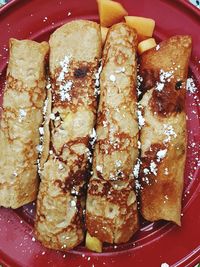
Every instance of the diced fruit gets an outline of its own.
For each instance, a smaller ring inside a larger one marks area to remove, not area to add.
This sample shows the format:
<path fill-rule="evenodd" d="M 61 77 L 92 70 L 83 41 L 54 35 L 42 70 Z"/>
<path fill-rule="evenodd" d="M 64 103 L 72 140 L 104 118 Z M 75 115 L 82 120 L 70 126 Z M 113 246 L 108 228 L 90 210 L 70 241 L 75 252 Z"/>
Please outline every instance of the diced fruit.
<path fill-rule="evenodd" d="M 125 20 L 127 25 L 135 29 L 139 35 L 147 36 L 148 37 L 152 37 L 155 26 L 155 21 L 153 19 L 141 17 L 133 16 L 125 16 Z"/>
<path fill-rule="evenodd" d="M 96 237 L 92 237 L 87 231 L 86 236 L 86 247 L 90 250 L 97 252 L 102 252 L 102 242 L 98 239 Z"/>
<path fill-rule="evenodd" d="M 143 41 L 138 44 L 138 52 L 140 56 L 143 52 L 144 52 L 156 46 L 157 45 L 154 38 L 150 38 L 148 39 L 147 39 Z"/>
<path fill-rule="evenodd" d="M 120 3 L 114 1 L 108 0 L 97 0 L 98 8 L 99 12 L 100 22 L 101 26 L 108 27 L 112 26 L 114 24 L 119 22 L 123 20 L 124 16 L 128 15 L 127 11 L 126 11 Z"/>
<path fill-rule="evenodd" d="M 106 27 L 102 27 L 101 25 L 101 32 L 102 40 L 102 44 L 104 44 L 106 39 L 107 34 L 109 29 Z"/>

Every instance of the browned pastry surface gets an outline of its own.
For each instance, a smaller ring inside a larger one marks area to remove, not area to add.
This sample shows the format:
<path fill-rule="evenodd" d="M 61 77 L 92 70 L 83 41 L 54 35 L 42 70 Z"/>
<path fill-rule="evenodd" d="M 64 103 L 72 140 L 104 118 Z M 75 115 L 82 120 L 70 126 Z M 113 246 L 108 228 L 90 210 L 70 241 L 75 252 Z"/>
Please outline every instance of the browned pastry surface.
<path fill-rule="evenodd" d="M 86 214 L 86 222 L 89 233 L 103 242 L 116 243 L 122 243 L 128 241 L 138 228 L 137 206 L 136 197 L 134 191 L 134 180 L 132 170 L 138 155 L 138 149 L 137 145 L 138 137 L 138 126 L 136 114 L 136 51 L 137 37 L 136 33 L 125 24 L 121 23 L 113 26 L 109 31 L 103 53 L 102 70 L 100 81 L 100 100 L 98 112 L 97 127 L 97 141 L 94 152 L 93 171 L 93 175 L 90 180 L 87 197 Z"/>
<path fill-rule="evenodd" d="M 0 206 L 16 208 L 35 200 L 38 190 L 37 164 L 39 137 L 39 128 L 43 119 L 42 112 L 43 102 L 46 96 L 45 84 L 46 85 L 44 65 L 45 65 L 45 57 L 48 51 L 48 45 L 46 42 L 40 43 L 28 40 L 19 41 L 15 39 L 10 39 L 10 54 L 6 80 L 6 84 L 3 101 L 3 109 L 0 130 L 0 149 L 1 153 L 0 158 Z"/>
<path fill-rule="evenodd" d="M 163 42 L 155 48 L 144 53 L 141 57 L 140 74 L 143 79 L 141 90 L 143 95 L 139 107 L 144 120 L 143 126 L 140 133 L 141 139 L 141 158 L 142 162 L 140 172 L 140 177 L 142 185 L 141 192 L 141 212 L 145 219 L 152 221 L 163 219 L 175 222 L 180 226 L 182 192 L 183 188 L 184 169 L 187 145 L 186 130 L 186 116 L 185 105 L 186 83 L 189 60 L 191 52 L 191 37 L 187 36 L 174 36 Z"/>
<path fill-rule="evenodd" d="M 54 249 L 65 250 L 71 249 L 79 244 L 84 239 L 84 226 L 83 209 L 85 205 L 84 201 L 85 195 L 84 190 L 84 186 L 89 174 L 89 161 L 91 154 L 89 147 L 89 142 L 95 122 L 96 112 L 97 106 L 95 92 L 95 79 L 101 54 L 101 38 L 99 25 L 94 22 L 78 20 L 64 25 L 52 34 L 50 40 L 50 71 L 52 86 L 52 103 L 48 109 L 46 121 L 47 126 L 50 118 L 50 137 L 46 132 L 44 136 L 46 143 L 44 148 L 45 156 L 42 156 L 41 173 L 41 181 L 37 204 L 37 213 L 35 227 L 36 236 L 41 241 L 44 246 Z M 51 114 L 48 113 L 51 108 Z"/>

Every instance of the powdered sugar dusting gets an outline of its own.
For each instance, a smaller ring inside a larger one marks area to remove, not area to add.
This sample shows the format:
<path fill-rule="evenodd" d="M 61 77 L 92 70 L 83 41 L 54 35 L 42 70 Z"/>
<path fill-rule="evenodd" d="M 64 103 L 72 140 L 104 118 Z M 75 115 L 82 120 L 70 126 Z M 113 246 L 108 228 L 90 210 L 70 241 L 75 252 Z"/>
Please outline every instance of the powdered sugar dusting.
<path fill-rule="evenodd" d="M 186 87 L 187 91 L 193 94 L 194 93 L 196 93 L 197 89 L 197 88 L 194 82 L 193 78 L 188 78 L 186 83 Z"/>
<path fill-rule="evenodd" d="M 171 141 L 172 138 L 176 138 L 177 136 L 177 134 L 176 134 L 172 125 L 164 124 L 164 133 L 166 136 L 166 137 L 163 142 L 163 143 L 167 143 Z"/>

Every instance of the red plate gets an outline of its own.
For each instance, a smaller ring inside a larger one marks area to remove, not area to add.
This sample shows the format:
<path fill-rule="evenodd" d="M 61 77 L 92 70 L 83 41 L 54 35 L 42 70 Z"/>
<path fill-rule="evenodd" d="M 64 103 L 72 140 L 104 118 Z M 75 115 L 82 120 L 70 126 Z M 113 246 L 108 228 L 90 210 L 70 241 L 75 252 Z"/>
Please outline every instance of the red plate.
<path fill-rule="evenodd" d="M 34 203 L 25 206 L 17 210 L 0 208 L 0 262 L 6 266 L 26 266 L 30 267 L 53 266 L 59 267 L 63 266 L 78 267 L 88 266 L 93 267 L 110 266 L 121 267 L 124 263 L 126 267 L 160 266 L 165 262 L 172 266 L 192 266 L 200 260 L 200 153 L 200 123 L 199 119 L 200 111 L 200 93 L 198 89 L 193 93 L 188 92 L 187 97 L 188 135 L 189 140 L 185 178 L 185 185 L 183 201 L 183 208 L 182 227 L 178 227 L 170 223 L 163 222 L 151 223 L 142 223 L 141 229 L 128 244 L 122 245 L 117 247 L 107 246 L 102 254 L 91 253 L 81 246 L 71 252 L 65 253 L 49 250 L 41 246 L 39 242 L 35 241 L 33 234 L 33 224 L 35 208 Z M 0 92 L 2 93 L 5 81 L 5 70 L 8 57 L 8 38 L 13 37 L 21 39 L 28 38 L 40 41 L 48 40 L 50 33 L 65 22 L 75 19 L 83 19 L 98 20 L 96 0 L 50 0 L 30 0 L 13 0 L 0 10 L 0 73 Z M 157 0 L 153 1 L 145 0 L 123 0 L 122 3 L 131 15 L 143 16 L 153 18 L 156 22 L 155 36 L 159 41 L 175 34 L 190 34 L 193 38 L 193 51 L 190 66 L 190 74 L 194 77 L 196 85 L 200 90 L 200 33 L 199 21 L 200 11 L 185 1 L 167 0 Z"/>

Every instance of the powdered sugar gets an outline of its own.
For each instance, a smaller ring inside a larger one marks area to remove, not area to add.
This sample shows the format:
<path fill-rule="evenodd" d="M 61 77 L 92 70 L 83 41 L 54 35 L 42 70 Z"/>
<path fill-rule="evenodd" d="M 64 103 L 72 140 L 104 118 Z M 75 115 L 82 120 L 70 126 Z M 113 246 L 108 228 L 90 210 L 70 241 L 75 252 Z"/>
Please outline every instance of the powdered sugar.
<path fill-rule="evenodd" d="M 186 84 L 186 88 L 188 92 L 192 93 L 196 93 L 197 89 L 197 88 L 194 82 L 193 78 L 188 78 Z"/>

